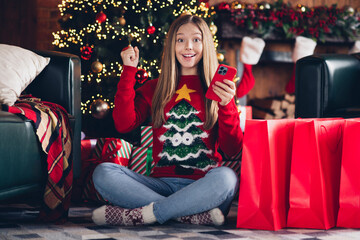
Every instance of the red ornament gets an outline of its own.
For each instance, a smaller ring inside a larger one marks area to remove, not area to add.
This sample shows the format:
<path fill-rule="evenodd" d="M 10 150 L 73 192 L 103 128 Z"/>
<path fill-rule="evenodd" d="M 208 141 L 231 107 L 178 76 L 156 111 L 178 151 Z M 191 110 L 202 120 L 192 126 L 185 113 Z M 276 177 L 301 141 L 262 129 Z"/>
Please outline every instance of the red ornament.
<path fill-rule="evenodd" d="M 100 24 L 106 21 L 107 17 L 106 14 L 103 13 L 103 12 L 99 12 L 101 13 L 96 14 L 96 22 L 97 20 Z"/>
<path fill-rule="evenodd" d="M 84 46 L 80 48 L 81 54 L 81 58 L 85 59 L 83 60 L 88 60 L 90 59 L 93 52 L 93 49 L 91 47 L 87 46 Z"/>
<path fill-rule="evenodd" d="M 203 3 L 204 3 L 206 8 L 209 8 L 211 6 L 209 4 L 209 0 L 199 0 L 200 4 Z"/>
<path fill-rule="evenodd" d="M 148 78 L 148 74 L 144 69 L 140 69 L 136 72 L 135 77 L 135 79 L 139 82 L 137 83 L 143 84 Z"/>
<path fill-rule="evenodd" d="M 230 5 L 228 3 L 224 2 L 223 2 L 219 4 L 218 9 L 221 10 L 229 10 L 230 9 Z"/>
<path fill-rule="evenodd" d="M 153 25 L 149 25 L 151 26 L 147 27 L 146 32 L 147 30 L 147 33 L 151 35 L 155 33 L 156 30 L 154 26 Z"/>

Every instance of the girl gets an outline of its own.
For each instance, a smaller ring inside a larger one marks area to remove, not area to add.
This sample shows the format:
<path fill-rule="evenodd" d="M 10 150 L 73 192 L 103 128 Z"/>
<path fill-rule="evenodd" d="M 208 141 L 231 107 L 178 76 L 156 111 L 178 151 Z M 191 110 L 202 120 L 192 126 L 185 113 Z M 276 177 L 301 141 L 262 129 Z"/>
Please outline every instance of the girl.
<path fill-rule="evenodd" d="M 129 225 L 151 224 L 157 222 L 162 224 L 171 219 L 194 224 L 205 224 L 222 225 L 238 186 L 238 178 L 231 168 L 218 167 L 222 158 L 218 151 L 219 147 L 229 158 L 241 152 L 243 135 L 240 128 L 238 111 L 233 99 L 235 92 L 235 83 L 230 80 L 217 84 L 213 90 L 221 99 L 220 103 L 205 98 L 205 93 L 216 70 L 218 63 L 211 33 L 205 21 L 196 16 L 182 15 L 170 26 L 164 49 L 159 79 L 151 80 L 135 91 L 134 87 L 139 55 L 139 49 L 130 47 L 120 53 L 124 64 L 116 95 L 113 116 L 118 132 L 128 132 L 139 126 L 148 118 L 152 117 L 153 137 L 153 160 L 155 165 L 150 176 L 140 175 L 122 166 L 110 163 L 99 164 L 93 175 L 94 185 L 98 192 L 113 205 L 106 205 L 94 210 L 92 219 L 96 224 Z"/>

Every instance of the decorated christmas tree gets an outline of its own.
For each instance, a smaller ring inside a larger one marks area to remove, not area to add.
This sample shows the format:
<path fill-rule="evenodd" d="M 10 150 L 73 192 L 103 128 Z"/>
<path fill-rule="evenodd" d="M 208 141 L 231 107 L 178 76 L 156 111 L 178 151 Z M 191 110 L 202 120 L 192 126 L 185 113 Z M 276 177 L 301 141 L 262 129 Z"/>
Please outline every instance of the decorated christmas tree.
<path fill-rule="evenodd" d="M 208 137 L 208 134 L 199 128 L 203 124 L 197 115 L 199 112 L 195 109 L 186 101 L 183 98 L 179 103 L 172 108 L 168 114 L 169 118 L 164 126 L 168 130 L 160 137 L 160 141 L 164 142 L 163 151 L 160 155 L 161 158 L 157 165 L 160 166 L 170 166 L 175 165 L 179 166 L 186 171 L 186 169 L 192 170 L 193 169 L 199 169 L 204 170 L 212 165 L 215 166 L 216 162 L 208 158 L 206 154 L 211 154 L 211 150 L 208 150 L 205 145 L 203 139 Z"/>
<path fill-rule="evenodd" d="M 137 88 L 147 80 L 158 77 L 164 39 L 171 23 L 180 15 L 186 13 L 201 16 L 209 25 L 213 33 L 215 42 L 217 42 L 215 35 L 217 29 L 213 22 L 215 11 L 202 1 L 190 0 L 177 1 L 167 0 L 148 0 L 126 1 L 104 0 L 63 0 L 59 7 L 61 15 L 60 23 L 62 30 L 55 33 L 53 43 L 60 51 L 72 53 L 81 57 L 82 71 L 82 114 L 102 119 L 113 106 L 113 99 L 122 68 L 122 62 L 120 56 L 121 50 L 129 45 L 136 46 L 140 49 L 140 58 L 139 69 L 136 75 L 137 79 Z"/>

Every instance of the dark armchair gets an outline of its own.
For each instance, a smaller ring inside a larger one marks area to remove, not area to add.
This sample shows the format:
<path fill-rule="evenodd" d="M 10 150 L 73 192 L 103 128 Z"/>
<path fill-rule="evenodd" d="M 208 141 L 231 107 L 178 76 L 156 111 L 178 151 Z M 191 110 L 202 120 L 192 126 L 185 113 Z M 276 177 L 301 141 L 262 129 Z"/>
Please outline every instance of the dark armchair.
<path fill-rule="evenodd" d="M 296 88 L 295 92 L 296 96 L 295 105 L 295 117 L 308 118 L 345 117 L 343 118 L 360 117 L 360 53 L 351 55 L 345 54 L 325 54 L 309 56 L 301 59 L 296 62 Z"/>
<path fill-rule="evenodd" d="M 0 111 L 0 201 L 17 198 L 28 199 L 23 196 L 39 196 L 40 199 L 47 179 L 46 162 L 41 158 L 43 153 L 31 122 L 26 119 L 5 111 Z M 80 59 L 76 56 L 68 54 L 50 51 L 44 52 L 37 52 L 37 54 L 51 58 L 50 62 L 34 81 L 25 89 L 26 93 L 30 94 L 45 101 L 56 103 L 64 107 L 68 113 L 73 135 L 72 142 L 73 173 L 75 178 L 80 175 L 81 165 L 80 156 L 81 144 L 80 140 L 81 132 L 81 118 L 80 105 L 81 99 L 80 92 L 81 74 Z"/>

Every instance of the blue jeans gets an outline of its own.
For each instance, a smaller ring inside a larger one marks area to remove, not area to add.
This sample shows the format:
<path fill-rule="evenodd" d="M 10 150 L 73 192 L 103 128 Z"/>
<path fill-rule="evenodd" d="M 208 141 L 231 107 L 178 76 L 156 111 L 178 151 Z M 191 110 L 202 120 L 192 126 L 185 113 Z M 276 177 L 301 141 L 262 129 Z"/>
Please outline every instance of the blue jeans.
<path fill-rule="evenodd" d="M 97 191 L 106 199 L 113 204 L 123 208 L 136 208 L 144 206 L 154 202 L 153 211 L 156 218 L 159 223 L 165 223 L 167 220 L 199 213 L 218 207 L 226 217 L 232 201 L 238 189 L 238 179 L 233 170 L 227 167 L 220 167 L 212 169 L 202 178 L 198 180 L 194 180 L 183 178 L 155 178 L 139 174 L 125 167 L 111 163 L 103 163 L 97 166 L 93 174 L 94 185 Z"/>

